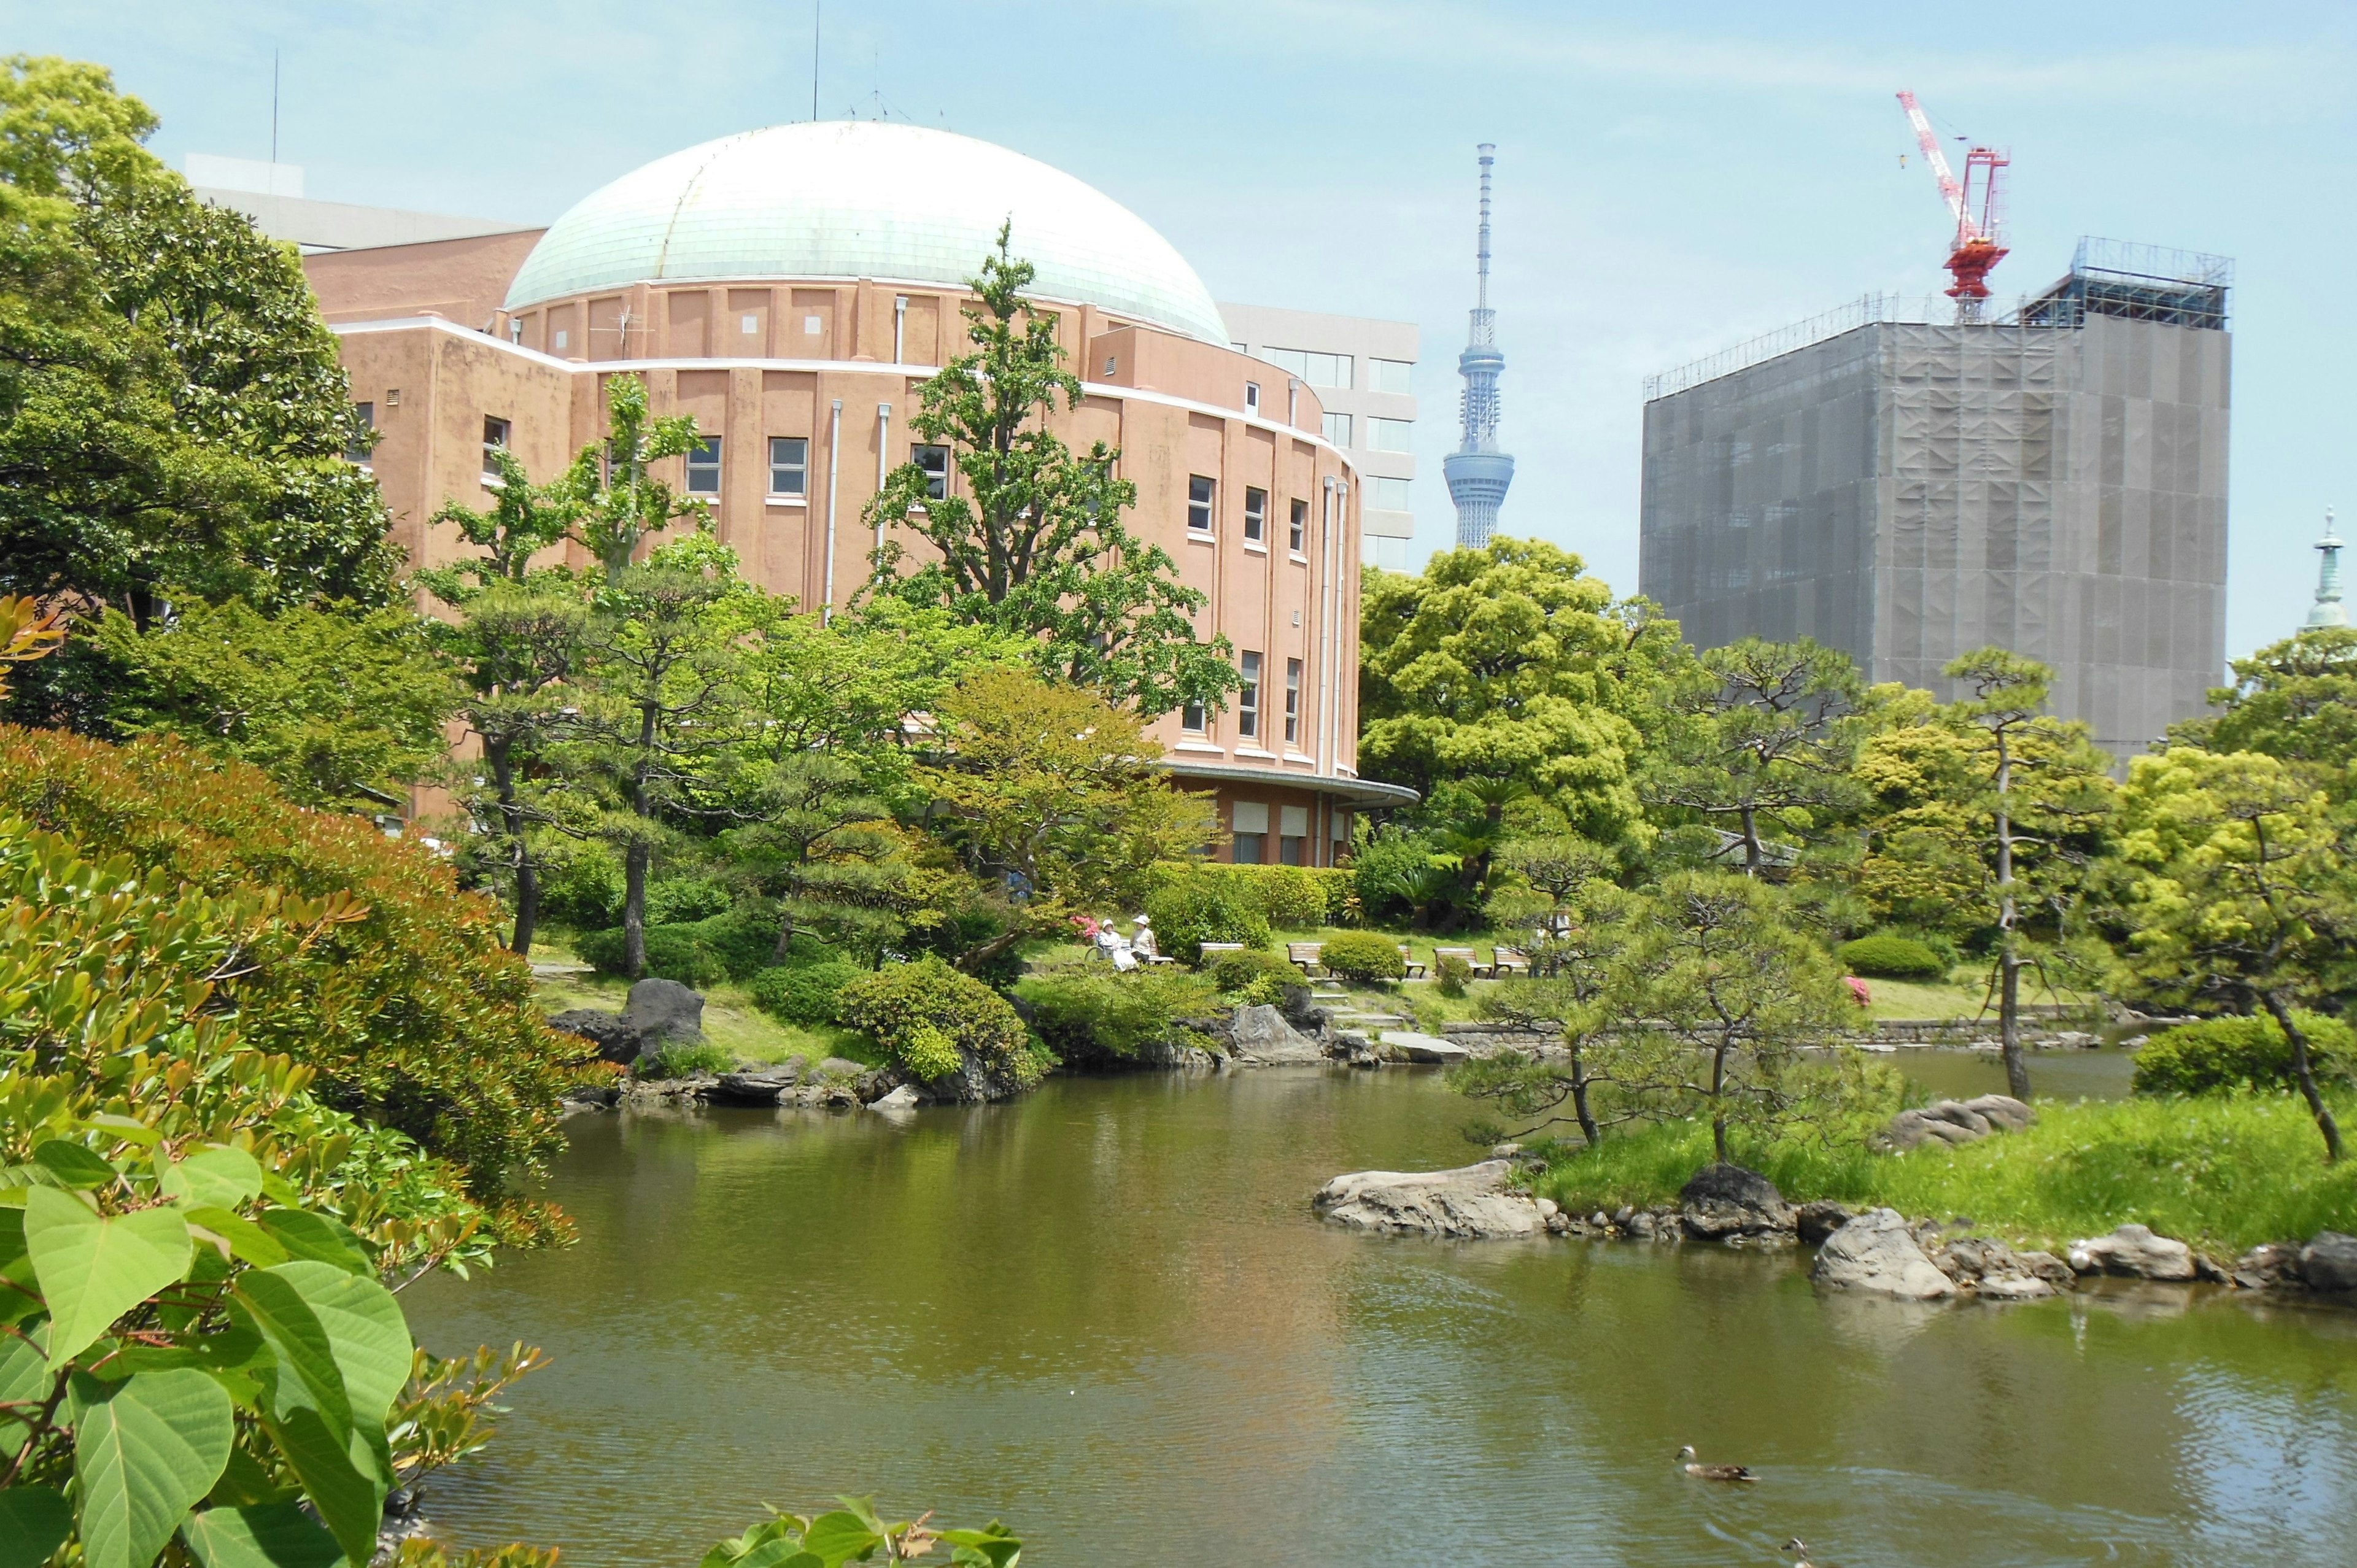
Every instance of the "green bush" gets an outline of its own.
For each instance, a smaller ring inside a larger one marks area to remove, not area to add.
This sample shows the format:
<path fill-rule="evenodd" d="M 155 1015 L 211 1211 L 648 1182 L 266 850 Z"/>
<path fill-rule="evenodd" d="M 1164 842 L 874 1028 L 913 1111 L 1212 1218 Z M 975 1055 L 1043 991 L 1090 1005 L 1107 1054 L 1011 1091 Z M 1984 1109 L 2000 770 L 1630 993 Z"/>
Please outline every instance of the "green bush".
<path fill-rule="evenodd" d="M 2132 1082 L 2136 1093 L 2190 1095 L 2223 1093 L 2238 1090 L 2270 1093 L 2293 1088 L 2289 1043 L 2273 1017 L 2259 1015 L 2218 1018 L 2174 1027 L 2153 1037 L 2137 1052 Z M 2340 1020 L 2314 1014 L 2295 1013 L 2295 1018 L 2309 1040 L 2314 1071 L 2320 1079 L 2348 1079 L 2357 1069 L 2357 1033 Z"/>
<path fill-rule="evenodd" d="M 605 843 L 571 841 L 552 832 L 543 835 L 533 845 L 542 864 L 540 914 L 543 919 L 586 931 L 599 929 L 619 922 L 625 894 L 624 872 L 619 859 Z"/>
<path fill-rule="evenodd" d="M 649 926 L 646 932 L 647 974 L 674 980 L 692 986 L 705 987 L 726 979 L 744 979 L 775 964 L 776 928 L 769 917 L 749 905 L 694 921 Z M 577 954 L 598 972 L 627 978 L 624 930 L 618 929 L 581 933 L 575 944 Z"/>
<path fill-rule="evenodd" d="M 922 1031 L 931 1030 L 945 1037 L 962 1057 L 976 1061 L 999 1092 L 1036 1086 L 1048 1065 L 1033 1048 L 1023 1021 L 1009 1003 L 988 986 L 930 955 L 912 961 L 892 964 L 845 985 L 838 993 L 837 1015 L 840 1023 L 871 1037 L 905 1070 L 930 1082 L 947 1076 L 938 1042 Z"/>
<path fill-rule="evenodd" d="M 1453 999 L 1465 997 L 1472 977 L 1471 966 L 1466 959 L 1456 954 L 1437 958 L 1435 966 L 1436 986 L 1442 996 Z"/>
<path fill-rule="evenodd" d="M 538 1208 L 506 1196 L 563 1146 L 561 1100 L 590 1057 L 586 1044 L 547 1028 L 528 963 L 505 950 L 508 918 L 490 898 L 459 891 L 450 866 L 424 845 L 389 838 L 361 818 L 296 809 L 260 771 L 157 738 L 117 746 L 58 732 L 0 726 L 0 808 L 74 839 L 91 858 L 124 857 L 136 872 L 161 872 L 184 887 L 220 898 L 259 897 L 322 907 L 334 914 L 313 940 L 268 961 L 231 964 L 213 991 L 212 1008 L 236 1014 L 244 1043 L 264 1052 L 283 1052 L 317 1073 L 313 1090 L 324 1104 L 400 1132 L 466 1166 L 468 1190 L 482 1202 L 520 1214 Z"/>
<path fill-rule="evenodd" d="M 1014 993 L 1029 1011 L 1032 1026 L 1059 1058 L 1076 1063 L 1134 1059 L 1148 1047 L 1171 1041 L 1182 1019 L 1210 1013 L 1217 1001 L 1213 983 L 1201 976 L 1165 968 L 1120 973 L 1106 968 L 1088 968 L 1029 977 L 1018 983 Z"/>
<path fill-rule="evenodd" d="M 1200 962 L 1200 944 L 1207 941 L 1237 941 L 1250 948 L 1266 948 L 1272 932 L 1267 916 L 1243 892 L 1215 877 L 1192 875 L 1166 882 L 1149 891 L 1146 908 L 1164 953 L 1191 964 Z"/>
<path fill-rule="evenodd" d="M 727 888 L 714 881 L 701 876 L 673 876 L 651 880 L 647 889 L 645 919 L 649 926 L 686 924 L 703 921 L 729 911 L 736 900 Z"/>
<path fill-rule="evenodd" d="M 1948 968 L 1939 952 L 1922 941 L 1888 932 L 1872 934 L 1843 943 L 1836 950 L 1839 961 L 1848 972 L 1862 976 L 1903 980 L 1937 981 L 1944 978 Z"/>
<path fill-rule="evenodd" d="M 840 991 L 870 972 L 839 958 L 814 962 L 769 967 L 755 973 L 749 987 L 753 1002 L 767 1013 L 783 1021 L 810 1026 L 835 1023 Z"/>
<path fill-rule="evenodd" d="M 1233 865 L 1207 861 L 1163 862 L 1155 868 L 1150 891 L 1178 883 L 1195 882 L 1211 885 L 1259 911 L 1275 929 L 1309 930 L 1354 921 L 1356 911 L 1354 874 L 1350 867 L 1308 867 L 1275 865 Z"/>
<path fill-rule="evenodd" d="M 1405 974 L 1405 963 L 1395 939 L 1378 932 L 1353 931 L 1340 933 L 1324 941 L 1319 961 L 1335 975 L 1362 983 L 1400 980 Z"/>
<path fill-rule="evenodd" d="M 674 1079 L 725 1072 L 735 1067 L 735 1057 L 717 1044 L 699 1042 L 669 1042 L 657 1052 L 640 1058 L 633 1069 L 634 1075 L 644 1079 Z"/>
<path fill-rule="evenodd" d="M 1217 954 L 1206 972 L 1216 989 L 1224 995 L 1254 991 L 1254 1000 L 1264 999 L 1257 993 L 1272 990 L 1280 993 L 1285 985 L 1308 985 L 1308 977 L 1299 966 L 1272 950 L 1248 950 Z"/>

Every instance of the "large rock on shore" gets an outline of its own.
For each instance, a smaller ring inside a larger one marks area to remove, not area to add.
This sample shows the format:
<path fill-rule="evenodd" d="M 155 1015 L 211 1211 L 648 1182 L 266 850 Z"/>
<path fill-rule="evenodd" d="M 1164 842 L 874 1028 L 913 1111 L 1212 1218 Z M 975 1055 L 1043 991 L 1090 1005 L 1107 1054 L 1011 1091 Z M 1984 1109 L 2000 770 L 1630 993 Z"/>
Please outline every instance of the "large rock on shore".
<path fill-rule="evenodd" d="M 2004 1241 L 1984 1237 L 1960 1237 L 1944 1242 L 1930 1254 L 1932 1263 L 1958 1285 L 1988 1299 L 2023 1300 L 2052 1295 L 2056 1291 L 2055 1273 L 2066 1280 L 2072 1276 L 2068 1267 L 2047 1253 L 2017 1254 Z"/>
<path fill-rule="evenodd" d="M 2182 1241 L 2158 1236 L 2143 1224 L 2122 1224 L 2111 1235 L 2073 1240 L 2067 1251 L 2067 1262 L 2078 1274 L 2094 1273 L 2163 1281 L 2191 1281 L 2197 1277 L 2197 1264 L 2190 1249 Z"/>
<path fill-rule="evenodd" d="M 748 1105 L 773 1105 L 780 1102 L 781 1093 L 801 1082 L 802 1058 L 792 1058 L 783 1063 L 720 1074 L 707 1098 L 719 1102 Z"/>
<path fill-rule="evenodd" d="M 1905 1110 L 1895 1115 L 1879 1134 L 1881 1143 L 1892 1152 L 1903 1153 L 1932 1142 L 1958 1144 L 1977 1141 L 1995 1133 L 2024 1130 L 2035 1121 L 2035 1113 L 2026 1103 L 2006 1095 L 1991 1093 L 1967 1101 L 1944 1100 L 1924 1108 Z"/>
<path fill-rule="evenodd" d="M 1293 1027 L 1277 1006 L 1263 1004 L 1238 1007 L 1232 1019 L 1231 1039 L 1236 1060 L 1250 1065 L 1319 1065 L 1328 1060 L 1324 1049 L 1314 1040 Z"/>
<path fill-rule="evenodd" d="M 636 1026 L 619 1014 L 598 1009 L 584 1008 L 563 1011 L 549 1017 L 548 1022 L 553 1028 L 585 1038 L 596 1047 L 601 1060 L 626 1066 L 635 1061 L 646 1046 L 646 1039 Z"/>
<path fill-rule="evenodd" d="M 1917 1300 L 1939 1299 L 1956 1295 L 1959 1286 L 1923 1252 L 1905 1218 L 1893 1208 L 1880 1208 L 1852 1219 L 1827 1237 L 1813 1266 L 1812 1278 L 1820 1283 Z"/>
<path fill-rule="evenodd" d="M 1371 1171 L 1338 1176 L 1318 1193 L 1312 1204 L 1328 1220 L 1369 1230 L 1470 1239 L 1532 1237 L 1544 1232 L 1555 1205 L 1507 1190 L 1512 1166 L 1508 1160 L 1492 1160 L 1451 1170 L 1420 1173 Z"/>
<path fill-rule="evenodd" d="M 1739 1236 L 1790 1233 L 1796 1229 L 1795 1214 L 1773 1183 L 1759 1173 L 1730 1164 L 1714 1164 L 1695 1174 L 1680 1191 L 1680 1220 L 1687 1234 L 1701 1239 L 1725 1239 Z"/>
<path fill-rule="evenodd" d="M 622 1018 L 637 1029 L 645 1041 L 644 1051 L 658 1051 L 664 1043 L 674 1041 L 691 1043 L 701 1039 L 705 998 L 690 987 L 672 980 L 651 977 L 636 982 L 630 988 Z"/>
<path fill-rule="evenodd" d="M 2347 1292 L 2357 1291 L 2357 1237 L 2328 1230 L 2318 1234 L 2299 1253 L 2300 1277 L 2309 1288 L 2320 1291 Z"/>

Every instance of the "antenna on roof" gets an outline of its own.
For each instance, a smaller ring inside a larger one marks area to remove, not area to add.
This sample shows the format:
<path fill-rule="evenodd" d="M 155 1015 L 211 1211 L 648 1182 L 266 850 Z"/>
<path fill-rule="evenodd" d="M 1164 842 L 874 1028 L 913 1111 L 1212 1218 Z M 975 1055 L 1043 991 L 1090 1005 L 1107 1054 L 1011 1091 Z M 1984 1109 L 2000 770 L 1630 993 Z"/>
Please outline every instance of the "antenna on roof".
<path fill-rule="evenodd" d="M 820 26 L 823 0 L 813 0 L 813 41 L 812 72 L 812 122 L 816 123 L 819 117 L 819 71 Z"/>
<path fill-rule="evenodd" d="M 274 166 L 278 162 L 279 137 L 280 66 L 280 51 L 274 48 L 271 146 L 271 161 Z"/>

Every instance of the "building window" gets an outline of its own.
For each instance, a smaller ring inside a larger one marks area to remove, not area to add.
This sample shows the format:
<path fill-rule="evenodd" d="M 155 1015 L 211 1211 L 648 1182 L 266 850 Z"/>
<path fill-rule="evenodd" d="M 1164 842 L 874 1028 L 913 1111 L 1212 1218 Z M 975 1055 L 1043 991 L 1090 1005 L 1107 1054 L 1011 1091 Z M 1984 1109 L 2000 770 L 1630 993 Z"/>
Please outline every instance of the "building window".
<path fill-rule="evenodd" d="M 1413 421 L 1371 416 L 1368 420 L 1367 446 L 1369 450 L 1385 452 L 1405 453 L 1410 451 Z"/>
<path fill-rule="evenodd" d="M 521 345 L 524 328 L 523 322 L 518 318 L 511 318 L 509 324 L 511 343 Z"/>
<path fill-rule="evenodd" d="M 703 439 L 685 455 L 686 491 L 693 495 L 717 495 L 721 489 L 722 454 L 722 437 L 714 435 Z"/>
<path fill-rule="evenodd" d="M 1260 864 L 1265 860 L 1265 842 L 1269 828 L 1269 807 L 1264 802 L 1239 801 L 1234 804 L 1232 816 L 1232 858 L 1236 864 Z"/>
<path fill-rule="evenodd" d="M 1305 851 L 1308 832 L 1308 809 L 1304 806 L 1281 806 L 1279 810 L 1278 836 L 1278 860 L 1281 865 L 1298 866 L 1305 863 Z"/>
<path fill-rule="evenodd" d="M 1327 441 L 1339 447 L 1349 447 L 1352 443 L 1352 418 L 1351 414 L 1328 412 L 1323 414 L 1323 434 Z"/>
<path fill-rule="evenodd" d="M 1196 734 L 1203 733 L 1206 726 L 1206 710 L 1200 702 L 1187 702 L 1181 707 L 1181 731 Z"/>
<path fill-rule="evenodd" d="M 1299 349 L 1267 348 L 1261 357 L 1286 371 L 1296 378 L 1313 387 L 1349 390 L 1352 385 L 1352 356 L 1312 352 Z"/>
<path fill-rule="evenodd" d="M 1299 736 L 1300 703 L 1304 666 L 1300 659 L 1288 659 L 1286 662 L 1284 701 L 1284 740 L 1289 746 L 1297 744 Z"/>
<path fill-rule="evenodd" d="M 1413 362 L 1370 357 L 1370 390 L 1380 393 L 1411 394 Z"/>
<path fill-rule="evenodd" d="M 508 420 L 486 416 L 483 422 L 483 474 L 486 478 L 496 479 L 501 476 L 495 454 L 509 447 L 511 426 Z"/>
<path fill-rule="evenodd" d="M 804 497 L 807 493 L 809 440 L 800 437 L 770 437 L 770 470 L 769 493 L 774 497 Z"/>
<path fill-rule="evenodd" d="M 1245 385 L 1244 406 L 1247 413 L 1257 413 L 1261 407 L 1261 385 L 1256 381 L 1247 381 Z"/>
<path fill-rule="evenodd" d="M 1190 530 L 1206 532 L 1212 532 L 1214 525 L 1215 482 L 1211 478 L 1193 474 L 1189 478 L 1188 514 L 1188 525 Z"/>
<path fill-rule="evenodd" d="M 1257 738 L 1263 663 L 1263 655 L 1257 651 L 1244 651 L 1241 656 L 1242 686 L 1237 700 L 1237 733 L 1240 737 Z"/>
<path fill-rule="evenodd" d="M 370 455 L 373 444 L 371 438 L 374 430 L 374 403 L 363 401 L 353 405 L 360 432 L 347 446 L 344 453 L 345 461 L 365 466 L 371 462 Z"/>
<path fill-rule="evenodd" d="M 759 317 L 752 312 L 740 315 L 740 331 L 743 336 L 758 336 L 759 331 Z"/>
<path fill-rule="evenodd" d="M 1377 510 L 1405 511 L 1411 510 L 1409 480 L 1395 478 L 1373 477 L 1371 480 L 1370 504 Z"/>
<path fill-rule="evenodd" d="M 1268 498 L 1266 490 L 1248 487 L 1245 493 L 1243 522 L 1243 534 L 1247 541 L 1258 542 L 1265 542 Z"/>
<path fill-rule="evenodd" d="M 1296 554 L 1304 553 L 1306 547 L 1306 532 L 1309 506 L 1306 499 L 1295 499 L 1289 502 L 1289 549 Z"/>
<path fill-rule="evenodd" d="M 567 347 L 569 335 L 567 329 L 558 328 L 554 332 L 553 346 L 554 349 L 561 350 Z"/>
<path fill-rule="evenodd" d="M 950 448 L 945 445 L 912 444 L 911 460 L 926 476 L 926 495 L 929 499 L 944 499 L 948 494 L 950 465 Z"/>

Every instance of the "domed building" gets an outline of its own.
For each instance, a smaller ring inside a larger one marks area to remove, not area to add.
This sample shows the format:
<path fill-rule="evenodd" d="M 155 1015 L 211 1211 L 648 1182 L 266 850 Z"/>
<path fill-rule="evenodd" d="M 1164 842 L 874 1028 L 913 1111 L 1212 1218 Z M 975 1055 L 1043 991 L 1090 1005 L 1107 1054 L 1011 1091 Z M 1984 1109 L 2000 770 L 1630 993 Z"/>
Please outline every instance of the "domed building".
<path fill-rule="evenodd" d="M 1006 149 L 949 133 L 888 122 L 823 122 L 748 131 L 657 159 L 588 195 L 545 230 L 336 252 L 306 260 L 378 441 L 369 458 L 413 563 L 439 565 L 467 551 L 455 530 L 429 521 L 447 501 L 487 505 L 490 447 L 508 447 L 535 477 L 553 475 L 603 432 L 604 383 L 622 371 L 641 377 L 659 413 L 693 414 L 708 441 L 667 478 L 703 501 L 753 581 L 809 608 L 845 602 L 864 583 L 876 537 L 860 521 L 888 468 L 911 460 L 959 487 L 947 450 L 915 440 L 906 426 L 925 378 L 967 348 L 961 311 L 1003 224 L 1037 274 L 1032 292 L 1086 394 L 1052 424 L 1074 449 L 1105 441 L 1139 494 L 1131 526 L 1172 555 L 1183 581 L 1207 596 L 1197 634 L 1226 637 L 1236 650 L 1245 690 L 1226 713 L 1168 714 L 1157 726 L 1174 775 L 1215 793 L 1235 860 L 1329 865 L 1348 843 L 1351 810 L 1405 794 L 1355 777 L 1361 486 L 1310 386 L 1234 349 L 1212 296 L 1177 251 L 1137 216 L 1080 180 Z M 920 559 L 927 549 L 912 530 L 900 540 Z"/>

